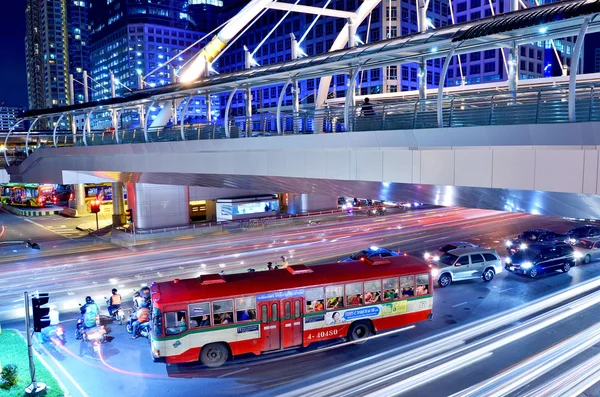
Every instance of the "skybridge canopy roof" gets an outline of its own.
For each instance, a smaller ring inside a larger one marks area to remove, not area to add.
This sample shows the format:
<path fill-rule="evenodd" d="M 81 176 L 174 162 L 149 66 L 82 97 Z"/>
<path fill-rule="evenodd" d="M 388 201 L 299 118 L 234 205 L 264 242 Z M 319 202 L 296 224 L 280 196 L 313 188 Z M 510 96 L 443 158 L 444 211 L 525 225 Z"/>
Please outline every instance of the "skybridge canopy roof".
<path fill-rule="evenodd" d="M 560 2 L 495 16 L 479 20 L 386 40 L 274 64 L 202 78 L 190 83 L 178 83 L 134 92 L 124 97 L 70 106 L 30 111 L 23 114 L 21 118 L 34 118 L 40 116 L 58 116 L 65 113 L 84 113 L 135 106 L 172 99 L 231 91 L 231 90 L 285 83 L 289 78 L 308 79 L 344 73 L 358 66 L 363 70 L 418 61 L 424 59 L 444 58 L 454 48 L 455 54 L 468 53 L 507 46 L 511 43 L 523 44 L 557 38 L 577 36 L 584 18 L 590 17 L 588 33 L 600 31 L 600 0 L 568 0 Z"/>

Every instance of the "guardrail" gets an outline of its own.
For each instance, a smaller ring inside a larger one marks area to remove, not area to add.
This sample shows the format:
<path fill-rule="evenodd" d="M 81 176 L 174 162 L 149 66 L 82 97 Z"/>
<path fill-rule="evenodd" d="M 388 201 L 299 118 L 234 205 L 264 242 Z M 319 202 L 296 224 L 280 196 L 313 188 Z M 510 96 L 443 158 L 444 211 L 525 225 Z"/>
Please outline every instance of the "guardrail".
<path fill-rule="evenodd" d="M 501 125 L 562 123 L 569 123 L 568 102 L 568 88 L 560 87 L 460 96 L 447 96 L 442 98 L 441 119 L 438 119 L 438 100 L 434 99 L 354 106 L 347 108 L 341 106 L 318 110 L 302 110 L 296 113 L 288 112 L 279 114 L 279 128 L 277 113 L 264 112 L 247 117 L 232 117 L 226 127 L 222 120 L 206 123 L 168 125 L 163 127 L 91 130 L 74 134 L 70 131 L 36 132 L 13 132 L 6 139 L 5 161 L 10 165 L 23 161 L 34 150 L 41 147 L 55 147 L 88 146 L 193 140 L 231 139 L 302 134 L 348 132 L 382 130 L 400 130 L 450 127 L 467 127 Z M 600 121 L 600 91 L 593 84 L 579 85 L 575 91 L 576 107 L 576 118 L 577 122 Z"/>

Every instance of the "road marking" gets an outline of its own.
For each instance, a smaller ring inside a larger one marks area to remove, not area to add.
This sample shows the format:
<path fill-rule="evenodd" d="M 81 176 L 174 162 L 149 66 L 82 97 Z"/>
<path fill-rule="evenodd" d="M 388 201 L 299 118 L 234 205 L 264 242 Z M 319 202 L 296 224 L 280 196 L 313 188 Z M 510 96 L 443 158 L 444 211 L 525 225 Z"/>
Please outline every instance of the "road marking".
<path fill-rule="evenodd" d="M 67 236 L 50 229 L 50 228 L 31 220 L 26 218 L 22 219 L 27 222 L 31 223 L 45 230 L 56 234 L 62 237 L 66 238 L 70 240 L 73 240 L 73 238 Z"/>
<path fill-rule="evenodd" d="M 224 374 L 217 377 L 218 378 L 222 378 L 235 374 L 242 372 L 243 372 L 249 369 L 248 367 L 239 370 Z"/>
<path fill-rule="evenodd" d="M 512 289 L 513 288 L 509 288 L 501 290 L 498 292 L 501 293 Z"/>
<path fill-rule="evenodd" d="M 468 304 L 468 302 L 465 302 L 452 306 L 452 308 L 458 307 L 463 305 Z"/>

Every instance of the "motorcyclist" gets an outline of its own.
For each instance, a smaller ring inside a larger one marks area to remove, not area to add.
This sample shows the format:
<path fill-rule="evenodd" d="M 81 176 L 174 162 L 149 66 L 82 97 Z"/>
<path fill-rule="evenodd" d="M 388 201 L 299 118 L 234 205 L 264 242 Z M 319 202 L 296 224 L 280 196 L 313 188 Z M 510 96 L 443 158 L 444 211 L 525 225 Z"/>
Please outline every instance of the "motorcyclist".
<path fill-rule="evenodd" d="M 46 327 L 41 330 L 42 338 L 42 344 L 46 341 L 50 340 L 50 334 L 55 332 L 56 328 L 59 323 L 59 312 L 56 307 L 56 305 L 50 305 L 49 308 L 50 309 L 49 313 L 50 325 Z"/>
<path fill-rule="evenodd" d="M 136 339 L 139 335 L 138 334 L 138 330 L 141 324 L 143 324 L 149 321 L 150 312 L 148 308 L 148 305 L 145 301 L 141 303 L 140 308 L 136 311 L 135 315 L 137 319 L 133 322 L 132 327 L 132 332 L 133 334 L 132 339 Z"/>
<path fill-rule="evenodd" d="M 133 310 L 136 311 L 140 308 L 142 303 L 146 301 L 145 300 L 141 295 L 139 291 L 136 291 L 133 298 Z"/>
<path fill-rule="evenodd" d="M 113 312 L 121 307 L 122 299 L 121 295 L 118 292 L 116 288 L 113 288 L 111 297 L 109 299 L 108 311 L 110 316 L 112 317 L 113 316 Z"/>
<path fill-rule="evenodd" d="M 99 307 L 90 296 L 86 296 L 86 303 L 80 308 L 81 314 L 83 318 L 83 323 L 86 328 L 90 328 L 96 326 L 96 321 L 99 314 Z"/>

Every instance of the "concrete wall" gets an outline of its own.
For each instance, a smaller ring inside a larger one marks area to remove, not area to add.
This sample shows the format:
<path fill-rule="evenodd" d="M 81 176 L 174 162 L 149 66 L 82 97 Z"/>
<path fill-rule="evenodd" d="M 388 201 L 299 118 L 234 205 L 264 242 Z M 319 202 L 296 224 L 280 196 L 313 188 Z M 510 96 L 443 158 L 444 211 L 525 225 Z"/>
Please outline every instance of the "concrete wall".
<path fill-rule="evenodd" d="M 134 207 L 134 217 L 135 227 L 139 229 L 151 229 L 178 226 L 189 224 L 189 206 L 188 191 L 187 186 L 159 185 L 140 183 L 127 183 L 127 191 L 130 208 Z M 130 197 L 134 197 L 133 201 Z"/>

